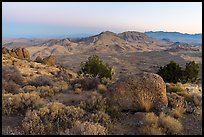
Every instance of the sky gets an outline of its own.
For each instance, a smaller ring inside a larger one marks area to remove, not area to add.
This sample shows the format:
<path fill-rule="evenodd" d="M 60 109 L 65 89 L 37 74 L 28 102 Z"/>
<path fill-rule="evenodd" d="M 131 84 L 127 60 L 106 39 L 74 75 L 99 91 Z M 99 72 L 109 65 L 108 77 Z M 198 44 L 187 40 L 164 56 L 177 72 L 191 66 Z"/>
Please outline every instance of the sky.
<path fill-rule="evenodd" d="M 5 38 L 39 38 L 62 37 L 81 37 L 94 35 L 104 31 L 111 31 L 117 33 L 128 31 L 136 31 L 140 32 L 151 31 L 162 31 L 177 32 L 193 34 L 202 32 L 202 2 L 2 2 L 2 37 Z"/>

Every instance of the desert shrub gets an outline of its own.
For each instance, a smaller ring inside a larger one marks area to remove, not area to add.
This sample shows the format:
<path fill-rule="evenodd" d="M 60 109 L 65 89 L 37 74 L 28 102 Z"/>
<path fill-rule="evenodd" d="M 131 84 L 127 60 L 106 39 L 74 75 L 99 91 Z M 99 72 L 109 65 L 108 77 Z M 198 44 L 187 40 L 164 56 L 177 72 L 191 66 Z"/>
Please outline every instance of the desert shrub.
<path fill-rule="evenodd" d="M 87 117 L 87 121 L 91 122 L 98 123 L 101 125 L 106 127 L 110 125 L 111 123 L 111 119 L 109 115 L 104 112 L 98 111 L 98 112 L 91 114 Z"/>
<path fill-rule="evenodd" d="M 84 122 L 76 121 L 75 126 L 70 129 L 68 129 L 64 132 L 60 133 L 60 135 L 107 135 L 107 129 L 99 124 L 98 123 L 86 122 L 88 121 Z"/>
<path fill-rule="evenodd" d="M 57 72 L 55 76 L 60 78 L 64 80 L 64 81 L 68 81 L 68 83 L 73 76 L 67 72 L 65 68 L 60 68 L 60 71 Z"/>
<path fill-rule="evenodd" d="M 35 86 L 27 85 L 28 86 L 24 86 L 22 89 L 25 93 L 29 93 L 35 91 L 36 91 L 36 87 Z"/>
<path fill-rule="evenodd" d="M 90 94 L 87 100 L 83 101 L 80 102 L 80 107 L 89 112 L 97 113 L 95 112 L 100 111 L 105 112 L 107 108 L 107 102 L 106 98 L 104 98 L 99 94 L 96 92 L 92 92 L 94 93 Z"/>
<path fill-rule="evenodd" d="M 121 116 L 121 112 L 118 106 L 110 105 L 108 105 L 106 112 L 111 118 L 112 119 L 117 119 Z"/>
<path fill-rule="evenodd" d="M 2 135 L 23 135 L 23 131 L 19 131 L 18 129 L 8 126 L 9 127 L 5 127 L 7 128 L 3 130 L 2 128 Z"/>
<path fill-rule="evenodd" d="M 75 88 L 74 93 L 77 94 L 81 94 L 82 92 L 81 88 Z"/>
<path fill-rule="evenodd" d="M 2 80 L 5 80 L 7 82 L 11 81 L 17 84 L 22 86 L 23 84 L 24 86 L 24 80 L 22 75 L 18 69 L 17 69 L 15 65 L 14 66 L 12 65 L 3 65 L 2 68 Z"/>
<path fill-rule="evenodd" d="M 177 93 L 180 92 L 184 92 L 184 88 L 181 83 L 175 83 L 177 84 L 172 83 L 168 83 L 167 85 L 166 83 L 166 91 L 169 92 L 173 92 Z"/>
<path fill-rule="evenodd" d="M 202 95 L 198 93 L 194 92 L 192 93 L 190 93 L 187 97 L 186 95 L 185 100 L 189 103 L 187 104 L 192 104 L 197 107 L 202 107 Z"/>
<path fill-rule="evenodd" d="M 41 97 L 49 96 L 53 96 L 55 93 L 53 89 L 51 87 L 47 86 L 41 86 L 36 88 L 36 92 L 39 92 Z"/>
<path fill-rule="evenodd" d="M 71 81 L 71 85 L 74 86 L 76 85 L 74 84 L 80 84 L 82 89 L 85 90 L 89 90 L 96 89 L 98 85 L 99 83 L 100 85 L 100 79 L 96 78 L 81 78 L 83 79 L 78 79 Z"/>
<path fill-rule="evenodd" d="M 160 67 L 160 68 L 157 73 L 157 74 L 161 76 L 165 82 L 171 82 L 176 83 L 180 81 L 182 77 L 182 74 L 181 76 L 182 72 L 181 67 L 176 62 L 172 61 L 165 66 L 164 67 Z"/>
<path fill-rule="evenodd" d="M 172 135 L 180 133 L 183 129 L 183 127 L 181 123 L 176 119 L 170 116 L 165 114 L 162 112 L 161 112 L 159 116 L 159 125 L 164 129 L 167 134 L 171 134 Z"/>
<path fill-rule="evenodd" d="M 138 105 L 139 109 L 138 107 L 139 110 L 147 112 L 151 110 L 154 104 L 155 98 L 154 94 L 153 96 L 151 92 L 142 92 L 138 94 L 138 97 L 136 101 L 137 101 Z"/>
<path fill-rule="evenodd" d="M 67 90 L 67 89 L 69 86 L 70 85 L 66 82 L 62 80 L 60 81 L 56 81 L 54 84 L 53 88 L 59 92 L 66 90 Z"/>
<path fill-rule="evenodd" d="M 193 61 L 192 61 L 188 63 L 186 63 L 185 74 L 185 79 L 187 83 L 188 81 L 191 82 L 196 82 L 198 77 L 199 69 L 199 65 L 197 64 Z"/>
<path fill-rule="evenodd" d="M 57 102 L 52 102 L 45 105 L 45 106 L 40 108 L 36 110 L 30 111 L 27 112 L 25 117 L 22 122 L 22 126 L 24 130 L 27 134 L 55 134 L 60 131 L 63 131 L 68 128 L 72 128 L 77 120 L 82 120 L 85 112 L 84 111 L 84 110 L 78 107 L 72 106 L 65 106 L 64 104 Z"/>
<path fill-rule="evenodd" d="M 107 87 L 103 84 L 99 84 L 97 88 L 100 94 L 101 93 L 102 94 L 106 92 L 107 91 Z"/>
<path fill-rule="evenodd" d="M 29 80 L 29 85 L 37 87 L 40 86 L 53 86 L 54 82 L 52 81 L 53 80 L 46 76 L 40 76 L 38 77 L 37 77 L 33 79 L 30 81 Z"/>
<path fill-rule="evenodd" d="M 173 93 L 167 95 L 168 101 L 168 106 L 171 108 L 176 108 L 179 104 L 181 106 L 185 104 L 185 100 L 184 97 L 180 96 L 177 94 L 173 92 Z"/>
<path fill-rule="evenodd" d="M 5 86 L 4 84 L 5 87 L 4 88 L 8 93 L 17 94 L 23 91 L 21 89 L 20 90 L 21 86 L 12 81 L 8 81 L 10 82 L 5 82 Z"/>
<path fill-rule="evenodd" d="M 103 78 L 104 77 L 111 79 L 112 79 L 112 68 L 106 63 L 107 64 L 103 63 L 103 61 L 98 57 L 100 56 L 94 55 L 93 55 L 89 57 L 87 62 L 82 62 L 81 64 L 81 68 L 78 72 L 79 75 L 84 75 L 88 74 L 93 77 Z"/>
<path fill-rule="evenodd" d="M 29 93 L 21 93 L 13 95 L 11 94 L 3 94 L 2 97 L 2 114 L 5 115 L 24 115 L 27 110 L 30 109 L 32 110 L 41 107 L 43 104 L 44 106 L 45 101 L 41 98 L 37 92 L 33 92 Z"/>

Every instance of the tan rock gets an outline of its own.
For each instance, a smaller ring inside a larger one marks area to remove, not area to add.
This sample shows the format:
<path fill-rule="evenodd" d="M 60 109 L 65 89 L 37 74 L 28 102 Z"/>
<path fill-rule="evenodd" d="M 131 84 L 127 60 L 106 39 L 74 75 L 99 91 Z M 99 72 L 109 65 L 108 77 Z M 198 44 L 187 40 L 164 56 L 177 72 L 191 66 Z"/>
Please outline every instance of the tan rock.
<path fill-rule="evenodd" d="M 142 74 L 137 74 L 129 76 L 124 77 L 120 79 L 116 82 L 110 86 L 108 88 L 109 92 L 106 92 L 106 96 L 108 99 L 111 105 L 115 105 L 119 106 L 122 110 L 140 110 L 144 109 L 151 110 L 155 109 L 160 110 L 164 107 L 168 105 L 168 102 L 166 94 L 166 85 L 162 78 L 158 75 L 153 73 L 140 73 Z"/>
<path fill-rule="evenodd" d="M 9 53 L 9 49 L 8 49 L 4 47 L 2 49 L 2 53 L 4 54 L 8 54 Z"/>
<path fill-rule="evenodd" d="M 48 65 L 50 66 L 54 66 L 55 64 L 55 57 L 51 55 L 43 59 L 43 62 Z"/>
<path fill-rule="evenodd" d="M 29 59 L 30 59 L 30 54 L 28 50 L 24 48 L 22 48 L 22 53 L 23 51 L 24 58 Z"/>

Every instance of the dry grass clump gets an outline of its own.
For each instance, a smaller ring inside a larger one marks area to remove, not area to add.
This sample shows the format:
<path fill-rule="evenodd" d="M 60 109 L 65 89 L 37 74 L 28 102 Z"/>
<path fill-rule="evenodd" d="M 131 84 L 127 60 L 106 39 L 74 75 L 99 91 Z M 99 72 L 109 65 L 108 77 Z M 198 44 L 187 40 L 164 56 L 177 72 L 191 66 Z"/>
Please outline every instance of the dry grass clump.
<path fill-rule="evenodd" d="M 176 93 L 180 92 L 184 92 L 185 90 L 181 83 L 177 82 L 179 83 L 173 84 L 175 83 L 167 83 L 166 86 L 166 91 L 171 93 L 172 92 Z"/>
<path fill-rule="evenodd" d="M 139 129 L 139 132 L 144 135 L 162 135 L 166 134 L 170 135 L 177 134 L 181 132 L 183 128 L 182 124 L 176 119 L 170 116 L 165 114 L 162 111 L 159 116 L 159 117 L 153 113 L 151 113 L 153 112 L 145 114 L 145 115 L 142 120 L 143 124 Z"/>
<path fill-rule="evenodd" d="M 170 116 L 165 114 L 162 112 L 161 112 L 159 116 L 159 125 L 164 129 L 167 134 L 171 134 L 172 135 L 180 133 L 183 129 L 183 127 L 181 123 L 176 119 Z"/>
<path fill-rule="evenodd" d="M 174 118 L 179 118 L 180 117 L 186 112 L 186 108 L 185 108 L 184 104 L 180 103 L 178 103 L 176 107 L 172 109 L 171 114 Z"/>
<path fill-rule="evenodd" d="M 138 104 L 138 108 L 139 110 L 147 112 L 151 110 L 154 104 L 155 98 L 154 94 L 153 96 L 152 93 L 148 92 L 140 92 L 138 95 L 137 100 L 136 100 Z"/>
<path fill-rule="evenodd" d="M 111 123 L 111 119 L 109 115 L 104 112 L 98 111 L 97 113 L 89 115 L 87 118 L 87 121 L 101 124 L 101 125 L 106 127 L 110 125 Z"/>
<path fill-rule="evenodd" d="M 55 134 L 60 131 L 63 131 L 68 128 L 72 128 L 74 124 L 77 120 L 82 120 L 85 113 L 84 110 L 78 107 L 72 106 L 65 106 L 64 104 L 57 102 L 53 102 L 49 103 L 45 106 L 36 110 L 30 111 L 27 112 L 25 117 L 23 120 L 22 124 L 24 131 L 28 134 Z"/>
<path fill-rule="evenodd" d="M 48 78 L 50 77 L 44 76 L 41 76 L 37 77 L 33 79 L 30 81 L 29 80 L 29 85 L 37 87 L 40 86 L 53 86 L 54 85 L 54 81 L 53 83 L 52 79 Z"/>
<path fill-rule="evenodd" d="M 71 129 L 68 129 L 64 132 L 60 133 L 60 135 L 107 135 L 107 129 L 103 126 L 99 125 L 101 124 L 89 122 L 85 121 L 87 122 L 76 121 L 74 125 Z"/>
<path fill-rule="evenodd" d="M 102 94 L 106 92 L 107 91 L 107 87 L 103 84 L 99 84 L 97 88 L 100 94 L 101 93 Z"/>
<path fill-rule="evenodd" d="M 89 112 L 94 113 L 98 112 L 99 111 L 105 112 L 107 108 L 107 102 L 106 98 L 104 98 L 98 93 L 94 91 L 94 92 L 91 93 L 86 101 L 81 101 L 80 106 L 80 107 Z"/>
<path fill-rule="evenodd" d="M 183 96 L 180 96 L 176 93 L 171 93 L 167 95 L 168 99 L 168 103 L 169 101 L 168 105 L 171 109 L 170 116 L 171 114 L 174 118 L 178 118 L 182 116 L 186 111 L 186 109 L 185 100 Z"/>
<path fill-rule="evenodd" d="M 27 110 L 30 109 L 32 110 L 41 107 L 43 104 L 44 106 L 45 101 L 41 98 L 37 92 L 33 92 L 29 93 L 21 93 L 13 95 L 11 94 L 3 94 L 2 97 L 2 114 L 5 115 L 24 115 Z"/>
<path fill-rule="evenodd" d="M 159 128 L 158 122 L 158 118 L 159 119 L 157 115 L 156 115 L 152 112 L 148 113 L 146 113 L 142 120 L 143 122 L 142 128 L 141 126 L 139 129 L 140 134 L 145 135 L 163 135 L 164 133 L 163 134 L 163 130 L 160 126 Z"/>
<path fill-rule="evenodd" d="M 157 127 L 158 123 L 158 118 L 156 114 L 152 112 L 148 112 L 150 113 L 146 113 L 143 119 L 143 124 L 146 125 L 156 125 Z"/>
<path fill-rule="evenodd" d="M 148 126 L 143 126 L 139 128 L 139 131 L 141 135 L 165 135 L 163 132 L 162 128 L 159 127 L 154 125 L 151 126 L 147 125 Z"/>

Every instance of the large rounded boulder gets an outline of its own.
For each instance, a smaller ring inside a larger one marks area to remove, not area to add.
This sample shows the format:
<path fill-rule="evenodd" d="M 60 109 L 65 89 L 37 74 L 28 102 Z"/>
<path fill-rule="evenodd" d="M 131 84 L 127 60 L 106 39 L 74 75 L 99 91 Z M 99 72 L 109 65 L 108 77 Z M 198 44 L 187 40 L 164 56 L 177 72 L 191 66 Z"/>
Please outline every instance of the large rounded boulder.
<path fill-rule="evenodd" d="M 112 105 L 119 106 L 120 109 L 123 110 L 143 111 L 160 110 L 168 105 L 168 100 L 166 94 L 166 85 L 162 78 L 158 75 L 153 73 L 148 73 L 144 72 L 146 73 L 134 74 L 136 75 L 126 76 L 121 78 L 113 84 L 108 87 L 108 92 L 106 93 L 106 97 L 107 97 L 110 104 Z"/>

